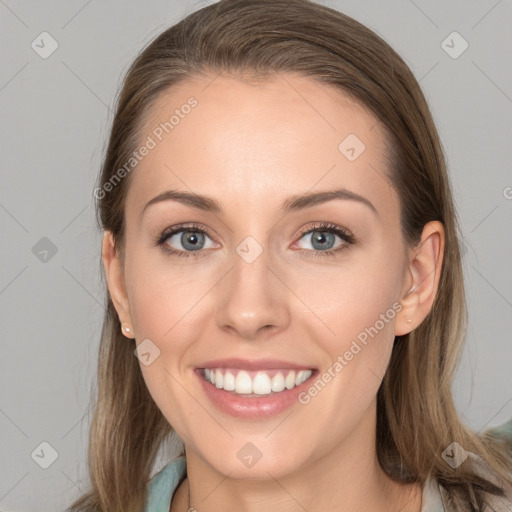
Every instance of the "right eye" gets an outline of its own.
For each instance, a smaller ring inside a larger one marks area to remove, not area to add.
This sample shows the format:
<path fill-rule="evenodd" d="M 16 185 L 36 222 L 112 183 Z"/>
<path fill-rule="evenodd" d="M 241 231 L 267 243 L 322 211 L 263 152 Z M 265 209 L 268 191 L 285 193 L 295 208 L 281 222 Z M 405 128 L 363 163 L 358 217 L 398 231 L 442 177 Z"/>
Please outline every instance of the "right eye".
<path fill-rule="evenodd" d="M 161 246 L 164 251 L 179 256 L 189 257 L 190 256 L 200 256 L 196 253 L 202 252 L 201 249 L 210 248 L 214 242 L 203 228 L 195 225 L 189 225 L 187 226 L 177 226 L 168 228 L 162 232 L 157 241 L 156 245 Z M 210 247 L 205 246 L 206 238 L 211 241 Z"/>

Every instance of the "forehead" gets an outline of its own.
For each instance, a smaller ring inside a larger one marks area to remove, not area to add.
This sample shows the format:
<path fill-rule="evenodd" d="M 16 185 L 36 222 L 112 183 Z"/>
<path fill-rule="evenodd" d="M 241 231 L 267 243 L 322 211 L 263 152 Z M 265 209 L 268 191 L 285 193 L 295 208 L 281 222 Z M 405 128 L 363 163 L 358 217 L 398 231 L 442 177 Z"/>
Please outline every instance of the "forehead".
<path fill-rule="evenodd" d="M 193 78 L 174 86 L 161 95 L 153 105 L 144 123 L 140 145 L 151 139 L 153 147 L 141 160 L 133 174 L 126 204 L 140 210 L 147 201 L 167 189 L 177 189 L 234 201 L 258 212 L 263 204 L 270 209 L 280 204 L 284 197 L 312 190 L 325 190 L 343 187 L 368 198 L 382 209 L 396 210 L 397 198 L 387 179 L 386 138 L 378 121 L 366 108 L 337 89 L 295 74 L 277 74 L 264 80 L 253 81 L 240 77 L 223 75 Z"/>

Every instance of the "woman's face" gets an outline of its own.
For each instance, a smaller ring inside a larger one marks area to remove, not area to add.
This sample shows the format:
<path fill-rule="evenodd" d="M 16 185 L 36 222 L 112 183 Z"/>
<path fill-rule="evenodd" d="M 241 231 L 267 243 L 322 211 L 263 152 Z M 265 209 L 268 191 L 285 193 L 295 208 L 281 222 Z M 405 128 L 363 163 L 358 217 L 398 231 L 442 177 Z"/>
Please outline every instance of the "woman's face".
<path fill-rule="evenodd" d="M 338 91 L 290 73 L 257 84 L 226 76 L 188 80 L 161 96 L 145 125 L 139 157 L 126 200 L 126 228 L 124 274 L 124 307 L 116 300 L 121 319 L 132 327 L 139 351 L 142 374 L 156 404 L 187 445 L 187 454 L 235 478 L 266 478 L 288 474 L 342 448 L 355 453 L 374 439 L 376 394 L 388 364 L 395 334 L 408 332 L 400 302 L 411 286 L 407 255 L 400 229 L 398 195 L 387 181 L 384 136 L 374 116 Z M 186 200 L 166 199 L 150 202 L 170 190 L 188 195 Z M 205 367 L 222 375 L 213 384 L 204 377 Z M 342 190 L 335 199 L 316 194 Z M 297 387 L 291 387 L 311 373 L 311 377 Z"/>

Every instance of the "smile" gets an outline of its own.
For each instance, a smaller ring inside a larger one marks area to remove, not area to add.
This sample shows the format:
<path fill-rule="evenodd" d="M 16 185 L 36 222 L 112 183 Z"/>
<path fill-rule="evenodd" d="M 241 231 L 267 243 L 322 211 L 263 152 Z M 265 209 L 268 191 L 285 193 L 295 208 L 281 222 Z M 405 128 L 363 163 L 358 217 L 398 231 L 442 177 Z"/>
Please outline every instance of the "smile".
<path fill-rule="evenodd" d="M 194 370 L 200 388 L 204 396 L 220 413 L 246 420 L 262 420 L 276 416 L 288 410 L 298 403 L 298 395 L 306 389 L 319 373 L 318 369 L 302 363 L 275 359 L 246 359 L 234 357 L 201 362 Z"/>
<path fill-rule="evenodd" d="M 261 396 L 283 392 L 285 390 L 290 390 L 300 385 L 310 378 L 313 372 L 312 370 L 273 369 L 269 370 L 251 371 L 239 369 L 225 368 L 206 368 L 202 370 L 202 377 L 217 388 L 242 396 Z"/>

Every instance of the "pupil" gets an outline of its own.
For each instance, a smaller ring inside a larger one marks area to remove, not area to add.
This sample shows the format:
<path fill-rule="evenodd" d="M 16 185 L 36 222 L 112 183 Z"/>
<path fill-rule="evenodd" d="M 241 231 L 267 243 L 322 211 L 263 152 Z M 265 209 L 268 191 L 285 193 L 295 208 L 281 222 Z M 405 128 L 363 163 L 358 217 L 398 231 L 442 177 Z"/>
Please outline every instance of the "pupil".
<path fill-rule="evenodd" d="M 317 231 L 313 236 L 313 246 L 318 249 L 324 249 L 326 248 L 325 243 L 328 239 L 329 238 L 333 239 L 333 234 L 329 233 L 321 232 Z M 318 243 L 319 244 L 318 248 L 316 245 L 314 245 Z M 332 245 L 328 247 L 329 249 Z"/>
<path fill-rule="evenodd" d="M 181 240 L 184 247 L 188 249 L 196 250 L 200 248 L 200 244 L 201 240 L 204 235 L 192 232 L 184 232 L 182 235 Z"/>

